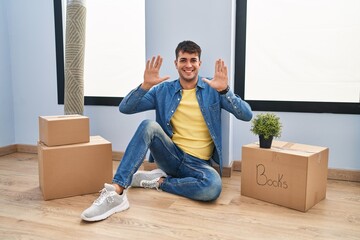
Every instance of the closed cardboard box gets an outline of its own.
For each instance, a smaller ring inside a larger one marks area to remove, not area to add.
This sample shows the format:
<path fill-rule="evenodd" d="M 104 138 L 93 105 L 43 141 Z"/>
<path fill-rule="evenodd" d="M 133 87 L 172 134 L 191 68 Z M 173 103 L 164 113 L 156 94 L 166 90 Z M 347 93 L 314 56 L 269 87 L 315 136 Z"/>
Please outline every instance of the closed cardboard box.
<path fill-rule="evenodd" d="M 39 116 L 39 140 L 48 146 L 56 146 L 63 145 L 89 142 L 90 135 L 89 126 L 89 118 L 85 116 L 79 115 L 62 115 L 58 116 Z"/>
<path fill-rule="evenodd" d="M 111 143 L 99 136 L 92 136 L 89 143 L 49 147 L 39 141 L 38 145 L 39 167 L 39 179 L 40 187 L 42 191 L 44 200 L 54 199 L 87 194 L 97 192 L 103 188 L 104 183 L 111 183 L 113 174 L 112 161 L 112 148 Z"/>
<path fill-rule="evenodd" d="M 329 149 L 325 147 L 321 147 L 301 144 L 277 141 L 273 141 L 272 149 L 261 149 L 258 144 L 250 144 L 242 146 L 241 194 L 250 197 L 276 204 L 304 212 L 326 197 L 326 193 Z"/>

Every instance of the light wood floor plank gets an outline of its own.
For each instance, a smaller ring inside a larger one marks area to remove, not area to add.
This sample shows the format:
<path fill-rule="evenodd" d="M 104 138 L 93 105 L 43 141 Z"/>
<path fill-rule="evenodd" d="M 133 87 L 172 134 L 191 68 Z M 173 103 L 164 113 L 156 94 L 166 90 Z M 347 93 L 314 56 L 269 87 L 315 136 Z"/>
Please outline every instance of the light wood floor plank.
<path fill-rule="evenodd" d="M 43 201 L 38 181 L 38 163 L 36 154 L 15 153 L 0 157 L 0 239 L 154 239 L 267 239 L 360 239 L 360 183 L 332 180 L 328 180 L 327 197 L 305 213 L 246 197 L 240 195 L 240 187 L 241 173 L 234 171 L 230 178 L 223 178 L 223 191 L 219 199 L 213 202 L 205 203 L 190 200 L 164 192 L 149 189 L 129 188 L 128 195 L 131 209 L 112 216 L 104 221 L 93 223 L 88 223 L 81 221 L 79 214 L 97 198 L 98 194 L 93 194 L 49 201 Z M 119 162 L 114 160 L 114 172 Z"/>

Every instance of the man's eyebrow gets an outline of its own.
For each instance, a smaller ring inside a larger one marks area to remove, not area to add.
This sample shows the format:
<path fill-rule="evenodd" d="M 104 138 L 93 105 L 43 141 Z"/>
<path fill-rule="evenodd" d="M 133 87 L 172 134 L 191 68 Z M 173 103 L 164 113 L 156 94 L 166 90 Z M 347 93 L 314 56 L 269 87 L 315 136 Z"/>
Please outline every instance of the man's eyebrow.
<path fill-rule="evenodd" d="M 197 61 L 199 59 L 197 57 L 193 57 L 188 59 L 192 61 L 195 60 Z M 186 60 L 189 58 L 184 57 L 180 57 L 179 60 Z"/>

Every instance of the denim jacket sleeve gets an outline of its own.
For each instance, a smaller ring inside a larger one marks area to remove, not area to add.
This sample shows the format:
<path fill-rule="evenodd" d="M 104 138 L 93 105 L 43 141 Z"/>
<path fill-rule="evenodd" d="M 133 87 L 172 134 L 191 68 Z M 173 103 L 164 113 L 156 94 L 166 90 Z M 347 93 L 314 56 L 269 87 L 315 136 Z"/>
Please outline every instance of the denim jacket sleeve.
<path fill-rule="evenodd" d="M 221 95 L 220 94 L 220 99 L 222 108 L 231 113 L 238 119 L 245 121 L 250 121 L 252 118 L 252 111 L 250 106 L 246 101 L 242 100 L 239 96 L 235 94 L 230 90 L 225 94 Z"/>
<path fill-rule="evenodd" d="M 134 89 L 128 94 L 125 97 L 121 102 L 119 106 L 119 111 L 125 114 L 132 114 L 149 110 L 154 109 L 155 109 L 155 104 L 151 94 L 147 94 L 150 92 L 145 90 L 140 87 L 141 85 L 138 86 L 138 87 Z"/>

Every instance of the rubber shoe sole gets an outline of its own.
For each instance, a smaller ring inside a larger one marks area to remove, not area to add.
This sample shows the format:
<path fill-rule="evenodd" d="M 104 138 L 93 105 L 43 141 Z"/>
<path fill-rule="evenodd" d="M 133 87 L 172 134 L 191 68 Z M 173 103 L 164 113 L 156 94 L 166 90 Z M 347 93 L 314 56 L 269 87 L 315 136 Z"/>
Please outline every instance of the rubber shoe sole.
<path fill-rule="evenodd" d="M 119 205 L 100 215 L 89 218 L 85 216 L 82 213 L 81 217 L 83 220 L 91 222 L 95 221 L 99 221 L 103 220 L 116 213 L 121 212 L 127 210 L 130 206 L 128 201 L 126 200 Z"/>

